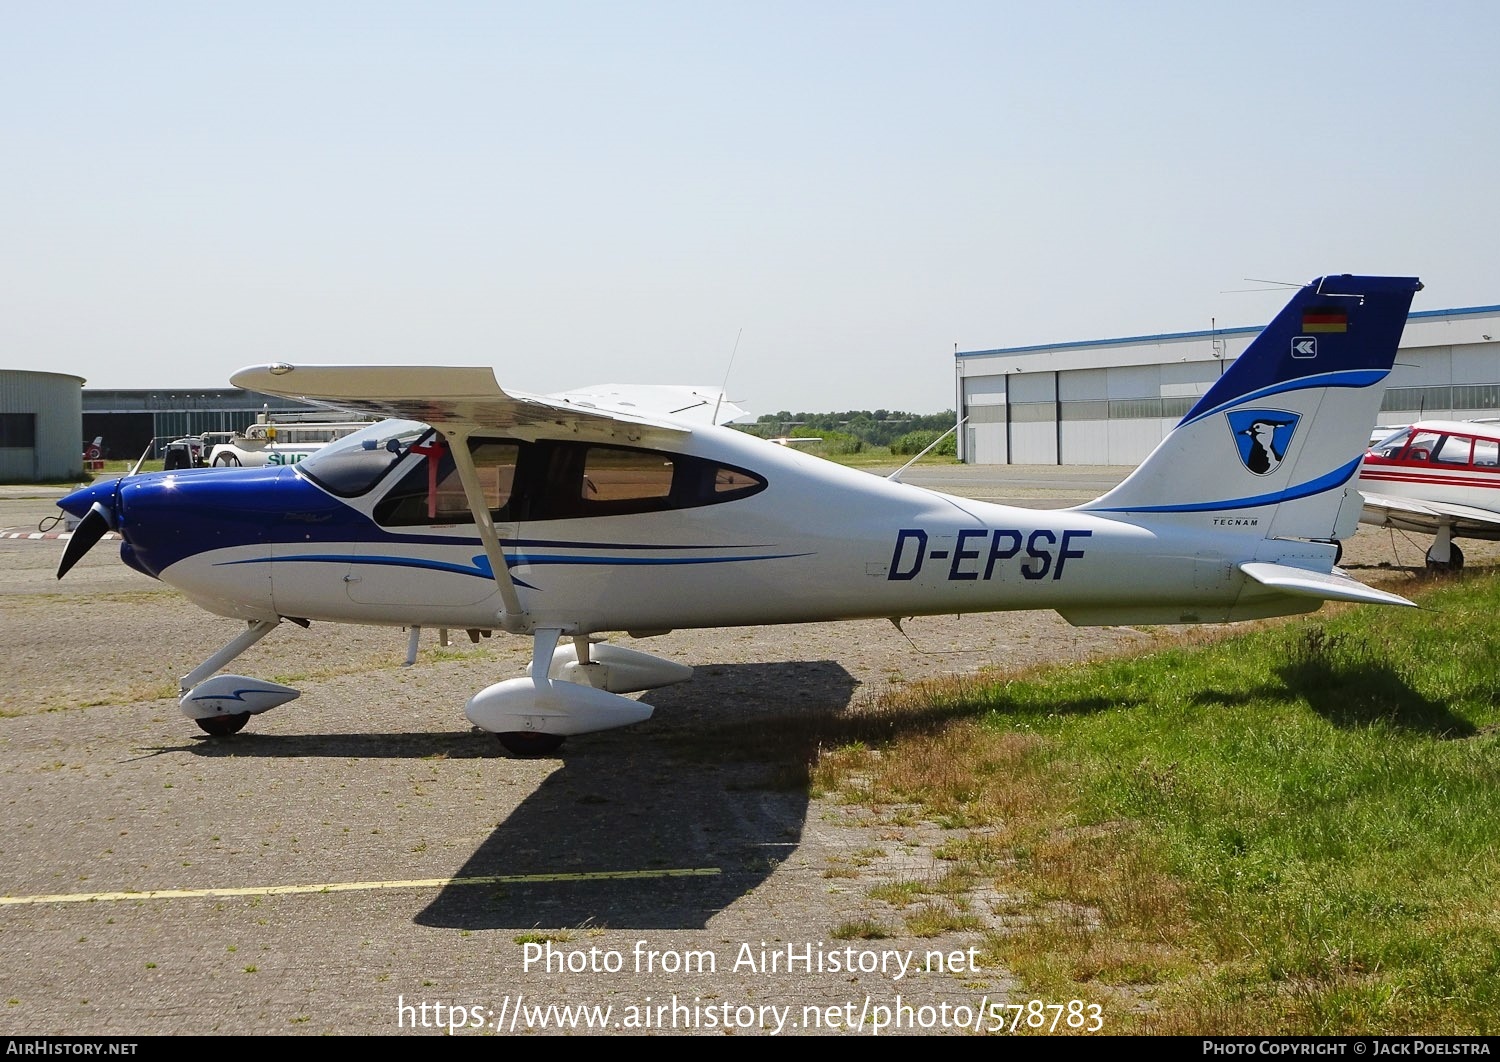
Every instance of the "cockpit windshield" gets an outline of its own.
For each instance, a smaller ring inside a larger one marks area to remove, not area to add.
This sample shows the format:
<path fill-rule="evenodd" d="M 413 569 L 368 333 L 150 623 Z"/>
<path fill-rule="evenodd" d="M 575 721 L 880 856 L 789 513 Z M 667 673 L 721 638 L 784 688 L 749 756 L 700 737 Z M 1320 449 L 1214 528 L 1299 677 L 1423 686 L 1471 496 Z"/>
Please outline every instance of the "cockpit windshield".
<path fill-rule="evenodd" d="M 1395 456 L 1405 443 L 1410 430 L 1410 426 L 1403 426 L 1394 430 L 1371 444 L 1370 449 L 1384 456 Z"/>
<path fill-rule="evenodd" d="M 360 495 L 369 489 L 406 454 L 411 446 L 431 431 L 429 426 L 419 422 L 393 419 L 379 422 L 324 447 L 297 464 L 298 470 L 331 492 L 346 497 Z"/>

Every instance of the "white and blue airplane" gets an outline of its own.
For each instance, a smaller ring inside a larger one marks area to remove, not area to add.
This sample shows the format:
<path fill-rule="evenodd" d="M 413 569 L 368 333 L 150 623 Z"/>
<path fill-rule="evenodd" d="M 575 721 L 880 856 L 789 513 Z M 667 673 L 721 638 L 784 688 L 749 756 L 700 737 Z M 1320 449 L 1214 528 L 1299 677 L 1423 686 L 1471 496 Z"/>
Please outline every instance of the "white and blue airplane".
<path fill-rule="evenodd" d="M 234 385 L 384 419 L 291 467 L 136 474 L 76 491 L 59 504 L 81 521 L 60 563 L 59 578 L 109 529 L 119 532 L 124 563 L 172 585 L 210 612 L 247 621 L 247 629 L 181 680 L 181 710 L 215 737 L 236 733 L 250 717 L 299 696 L 291 687 L 217 671 L 285 620 L 467 629 L 474 638 L 497 630 L 533 638 L 530 674 L 493 684 L 470 699 L 465 714 L 516 754 L 552 753 L 565 737 L 630 724 L 649 717 L 652 706 L 624 696 L 690 678 L 690 667 L 603 640 L 616 631 L 635 637 L 692 628 L 1052 608 L 1075 625 L 1220 623 L 1312 611 L 1325 599 L 1408 606 L 1404 598 L 1360 584 L 1335 566 L 1340 541 L 1355 531 L 1363 503 L 1355 481 L 1418 280 L 1340 275 L 1317 279 L 1298 293 L 1138 468 L 1103 497 L 1071 509 L 1038 511 L 967 500 L 854 471 L 719 425 L 723 395 L 685 389 L 611 388 L 541 397 L 502 390 L 489 367 L 264 365 L 235 373 Z"/>

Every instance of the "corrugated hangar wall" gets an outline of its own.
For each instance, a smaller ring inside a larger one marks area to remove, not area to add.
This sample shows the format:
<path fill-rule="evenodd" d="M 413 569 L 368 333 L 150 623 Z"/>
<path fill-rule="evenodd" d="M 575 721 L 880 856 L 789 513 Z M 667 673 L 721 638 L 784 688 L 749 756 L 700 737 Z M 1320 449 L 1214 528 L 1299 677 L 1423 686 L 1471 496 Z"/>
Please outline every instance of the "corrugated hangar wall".
<path fill-rule="evenodd" d="M 967 463 L 1138 465 L 1259 332 L 1259 327 L 1227 329 L 955 353 L 957 415 L 966 419 L 959 434 L 959 457 Z M 1426 418 L 1471 419 L 1500 417 L 1500 339 L 1500 305 L 1416 312 L 1409 316 L 1396 364 L 1389 377 L 1379 424 L 1399 425 Z"/>
<path fill-rule="evenodd" d="M 82 470 L 82 378 L 70 375 L 24 370 L 0 369 L 0 482 L 11 483 L 57 481 L 78 477 Z"/>

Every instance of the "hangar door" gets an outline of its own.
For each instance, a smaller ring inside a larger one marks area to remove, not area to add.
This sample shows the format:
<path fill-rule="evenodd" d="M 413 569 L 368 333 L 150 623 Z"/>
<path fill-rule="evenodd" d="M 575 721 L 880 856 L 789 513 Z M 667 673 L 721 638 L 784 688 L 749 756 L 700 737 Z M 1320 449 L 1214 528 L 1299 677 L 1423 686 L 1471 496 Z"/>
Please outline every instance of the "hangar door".
<path fill-rule="evenodd" d="M 990 464 L 1006 464 L 1009 458 L 1006 431 L 1006 378 L 1002 376 L 978 376 L 964 379 L 964 408 L 968 419 L 964 425 L 964 458 L 967 463 Z"/>

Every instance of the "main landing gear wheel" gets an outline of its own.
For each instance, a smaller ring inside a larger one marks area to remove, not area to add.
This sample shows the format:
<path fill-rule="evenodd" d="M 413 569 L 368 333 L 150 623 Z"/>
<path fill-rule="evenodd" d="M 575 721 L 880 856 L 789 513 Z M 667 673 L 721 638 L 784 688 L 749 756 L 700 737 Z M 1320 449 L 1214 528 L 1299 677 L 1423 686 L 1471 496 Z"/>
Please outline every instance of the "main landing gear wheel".
<path fill-rule="evenodd" d="M 235 714 L 200 718 L 196 720 L 197 724 L 205 733 L 215 737 L 227 737 L 241 731 L 251 717 L 249 712 Z"/>
<path fill-rule="evenodd" d="M 1429 554 L 1426 561 L 1427 568 L 1431 571 L 1458 571 L 1462 569 L 1464 564 L 1464 556 L 1458 545 L 1450 544 L 1449 549 L 1449 559 L 1445 562 L 1437 561 Z"/>
<path fill-rule="evenodd" d="M 549 755 L 557 751 L 564 741 L 564 736 L 528 731 L 497 733 L 497 737 L 502 746 L 513 755 L 522 757 L 541 756 Z"/>

